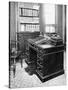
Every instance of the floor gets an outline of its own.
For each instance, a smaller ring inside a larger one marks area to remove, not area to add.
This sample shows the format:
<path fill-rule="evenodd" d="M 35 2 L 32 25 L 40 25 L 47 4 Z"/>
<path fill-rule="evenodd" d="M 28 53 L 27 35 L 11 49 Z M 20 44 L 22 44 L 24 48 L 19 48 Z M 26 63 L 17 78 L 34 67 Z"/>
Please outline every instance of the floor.
<path fill-rule="evenodd" d="M 49 86 L 53 86 L 57 85 L 55 86 L 62 85 L 66 85 L 66 75 L 64 74 L 52 79 L 47 81 L 43 83 L 41 82 L 39 78 L 35 75 L 33 74 L 34 75 L 29 75 L 25 70 L 26 66 L 27 68 L 27 63 L 26 65 L 25 61 L 24 59 L 23 65 L 22 69 L 20 63 L 17 63 L 16 66 L 16 70 L 15 79 L 13 76 L 13 71 L 11 71 L 10 79 L 11 77 L 10 82 L 11 82 L 10 85 L 11 83 L 10 87 L 13 88 L 21 88 L 34 87 L 41 87 Z"/>

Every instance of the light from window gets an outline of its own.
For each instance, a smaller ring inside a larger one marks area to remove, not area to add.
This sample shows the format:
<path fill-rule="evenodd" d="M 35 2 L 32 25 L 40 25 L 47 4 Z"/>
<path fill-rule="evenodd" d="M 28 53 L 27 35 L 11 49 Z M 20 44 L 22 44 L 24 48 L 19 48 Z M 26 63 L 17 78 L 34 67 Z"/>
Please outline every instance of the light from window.
<path fill-rule="evenodd" d="M 55 5 L 51 4 L 44 4 L 43 6 L 44 8 L 43 13 L 44 11 L 45 23 L 48 24 L 55 24 Z"/>
<path fill-rule="evenodd" d="M 45 32 L 48 33 L 54 33 L 55 31 L 55 5 L 51 4 L 44 4 L 43 6 L 43 10 L 44 16 L 43 14 L 45 26 Z"/>

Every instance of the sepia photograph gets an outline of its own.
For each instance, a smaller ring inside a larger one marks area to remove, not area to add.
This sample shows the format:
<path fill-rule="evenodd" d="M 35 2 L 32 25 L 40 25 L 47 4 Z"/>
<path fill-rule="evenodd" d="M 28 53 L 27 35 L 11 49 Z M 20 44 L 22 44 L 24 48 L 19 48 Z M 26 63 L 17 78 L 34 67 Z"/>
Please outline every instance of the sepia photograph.
<path fill-rule="evenodd" d="M 10 1 L 8 2 L 9 6 L 9 88 L 22 88 L 37 87 L 41 87 L 58 86 L 62 86 L 66 85 L 66 40 L 66 13 L 67 5 L 63 4 L 57 4 L 43 3 L 25 2 L 20 2 Z"/>

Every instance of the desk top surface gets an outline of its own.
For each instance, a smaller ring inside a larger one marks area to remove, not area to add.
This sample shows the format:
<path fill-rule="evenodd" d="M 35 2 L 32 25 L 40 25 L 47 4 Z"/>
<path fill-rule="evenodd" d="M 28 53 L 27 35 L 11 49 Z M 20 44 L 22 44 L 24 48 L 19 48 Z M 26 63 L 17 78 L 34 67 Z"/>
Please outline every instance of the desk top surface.
<path fill-rule="evenodd" d="M 39 36 L 41 37 L 37 37 L 36 39 L 29 39 L 28 42 L 34 46 L 37 46 L 43 49 L 51 48 L 55 47 L 54 48 L 58 46 L 62 46 L 63 46 L 62 41 L 58 40 L 51 40 L 51 39 L 46 37 L 46 38 L 42 36 Z M 57 43 L 58 43 L 58 45 L 54 45 Z M 60 42 L 60 45 L 59 44 Z"/>

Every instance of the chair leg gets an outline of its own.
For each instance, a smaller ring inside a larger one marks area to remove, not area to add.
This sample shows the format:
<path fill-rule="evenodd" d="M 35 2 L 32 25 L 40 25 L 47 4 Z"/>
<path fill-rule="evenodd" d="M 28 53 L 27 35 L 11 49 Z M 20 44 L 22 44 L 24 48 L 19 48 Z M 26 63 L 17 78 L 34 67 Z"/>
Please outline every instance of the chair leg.
<path fill-rule="evenodd" d="M 14 60 L 13 71 L 13 75 L 15 78 L 16 67 L 16 63 L 14 58 Z"/>
<path fill-rule="evenodd" d="M 15 79 L 15 75 L 16 69 L 14 66 L 13 71 L 13 76 Z"/>

